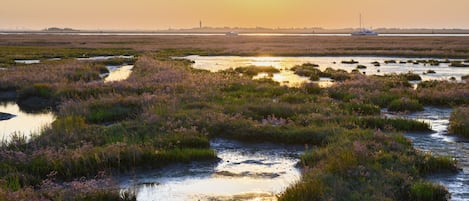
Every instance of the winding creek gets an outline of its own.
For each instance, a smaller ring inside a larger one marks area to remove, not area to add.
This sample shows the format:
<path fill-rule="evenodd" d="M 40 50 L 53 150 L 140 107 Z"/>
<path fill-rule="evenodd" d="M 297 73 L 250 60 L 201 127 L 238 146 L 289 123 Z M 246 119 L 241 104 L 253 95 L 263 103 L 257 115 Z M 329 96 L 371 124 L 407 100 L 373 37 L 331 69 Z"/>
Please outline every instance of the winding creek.
<path fill-rule="evenodd" d="M 442 184 L 448 188 L 452 195 L 452 200 L 457 201 L 469 200 L 469 139 L 465 139 L 454 136 L 448 135 L 449 118 L 452 110 L 448 108 L 444 108 L 426 107 L 424 111 L 405 115 L 396 115 L 385 112 L 384 116 L 391 117 L 400 117 L 413 119 L 425 122 L 429 124 L 434 132 L 430 134 L 414 133 L 406 133 L 406 136 L 411 139 L 414 145 L 417 149 L 430 152 L 436 155 L 453 157 L 458 161 L 458 165 L 463 169 L 456 174 L 448 174 L 432 175 L 429 179 Z"/>

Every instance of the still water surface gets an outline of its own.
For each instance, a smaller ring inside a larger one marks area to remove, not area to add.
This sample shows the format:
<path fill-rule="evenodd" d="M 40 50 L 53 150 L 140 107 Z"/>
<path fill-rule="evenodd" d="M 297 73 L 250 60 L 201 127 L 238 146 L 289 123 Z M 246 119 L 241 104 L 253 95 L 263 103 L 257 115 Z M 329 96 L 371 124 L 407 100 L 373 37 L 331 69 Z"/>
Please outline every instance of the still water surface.
<path fill-rule="evenodd" d="M 11 114 L 16 116 L 8 120 L 0 121 L 0 140 L 9 140 L 15 134 L 25 135 L 27 138 L 31 136 L 31 134 L 39 134 L 41 131 L 41 129 L 51 124 L 55 120 L 55 116 L 51 112 L 35 113 L 28 113 L 21 111 L 19 107 L 16 103 L 12 102 L 0 102 L 0 112 Z"/>
<path fill-rule="evenodd" d="M 340 56 L 328 57 L 324 56 L 306 57 L 255 57 L 233 56 L 203 56 L 193 55 L 184 57 L 174 57 L 191 60 L 195 62 L 193 65 L 194 68 L 207 70 L 214 72 L 231 68 L 250 66 L 271 66 L 281 70 L 281 72 L 273 75 L 273 80 L 291 86 L 296 86 L 308 80 L 307 78 L 296 75 L 290 70 L 293 66 L 307 63 L 311 63 L 319 65 L 319 69 L 323 71 L 329 67 L 336 69 L 342 69 L 350 72 L 355 69 L 359 65 L 365 65 L 367 69 L 360 69 L 359 71 L 368 75 L 381 75 L 395 73 L 406 73 L 410 71 L 420 75 L 423 80 L 448 80 L 453 77 L 460 82 L 462 76 L 469 74 L 469 68 L 453 67 L 449 67 L 449 63 L 442 63 L 438 66 L 432 66 L 422 63 L 418 64 L 410 63 L 407 61 L 426 60 L 432 59 L 441 61 L 445 59 L 437 58 L 414 58 L 392 57 L 362 56 Z M 326 86 L 332 81 L 329 79 L 323 79 L 317 83 Z M 343 64 L 342 61 L 349 61 L 351 60 L 358 61 L 358 64 Z M 373 62 L 379 62 L 380 66 L 378 67 L 371 64 Z M 397 62 L 386 64 L 387 60 L 393 60 Z M 433 70 L 437 73 L 425 73 L 429 70 Z"/>
<path fill-rule="evenodd" d="M 126 80 L 130 75 L 134 66 L 132 65 L 123 65 L 121 66 L 107 66 L 107 68 L 109 71 L 109 73 L 103 75 L 104 77 L 104 82 L 112 82 Z"/>

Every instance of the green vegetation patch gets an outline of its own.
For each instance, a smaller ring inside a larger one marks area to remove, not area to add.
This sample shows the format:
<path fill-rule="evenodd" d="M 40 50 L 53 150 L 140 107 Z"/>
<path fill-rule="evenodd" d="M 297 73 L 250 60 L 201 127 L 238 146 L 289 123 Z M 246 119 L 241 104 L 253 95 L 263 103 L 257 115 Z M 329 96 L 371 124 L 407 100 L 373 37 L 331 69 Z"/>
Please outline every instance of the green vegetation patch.
<path fill-rule="evenodd" d="M 298 183 L 287 189 L 285 193 L 281 196 L 279 200 L 324 200 L 328 199 L 339 200 L 410 200 L 427 198 L 426 191 L 433 192 L 430 200 L 444 200 L 449 194 L 441 185 L 431 184 L 430 189 L 426 186 L 422 189 L 420 179 L 423 174 L 420 170 L 415 168 L 421 156 L 412 148 L 412 144 L 403 136 L 399 134 L 386 134 L 378 132 L 353 130 L 336 136 L 337 138 L 325 147 L 317 148 L 307 152 L 302 157 L 302 163 L 304 167 L 304 178 Z"/>
<path fill-rule="evenodd" d="M 466 137 L 469 137 L 469 107 L 467 106 L 462 106 L 455 109 L 454 110 L 451 115 L 450 120 L 450 129 L 449 131 L 454 134 L 458 134 L 462 135 Z"/>
<path fill-rule="evenodd" d="M 238 67 L 234 69 L 235 72 L 240 73 L 244 75 L 252 77 L 257 75 L 260 73 L 266 73 L 271 74 L 278 73 L 281 71 L 271 66 L 248 66 L 246 67 Z"/>

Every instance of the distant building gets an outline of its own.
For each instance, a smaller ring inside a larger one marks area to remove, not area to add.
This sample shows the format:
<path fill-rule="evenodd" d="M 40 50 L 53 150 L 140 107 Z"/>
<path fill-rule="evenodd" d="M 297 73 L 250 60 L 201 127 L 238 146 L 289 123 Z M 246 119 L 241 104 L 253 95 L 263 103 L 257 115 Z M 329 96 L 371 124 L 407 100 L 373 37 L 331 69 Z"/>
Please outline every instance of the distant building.
<path fill-rule="evenodd" d="M 51 28 L 47 28 L 42 31 L 58 32 L 67 32 L 78 31 L 80 30 L 76 30 L 71 28 L 64 28 L 50 27 Z"/>

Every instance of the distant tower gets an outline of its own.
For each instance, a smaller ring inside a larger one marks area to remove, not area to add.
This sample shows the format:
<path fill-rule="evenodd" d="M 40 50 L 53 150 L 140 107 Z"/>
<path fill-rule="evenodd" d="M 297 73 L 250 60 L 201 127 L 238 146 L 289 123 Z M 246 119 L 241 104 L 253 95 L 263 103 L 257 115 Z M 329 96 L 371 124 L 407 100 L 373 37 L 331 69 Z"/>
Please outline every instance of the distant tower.
<path fill-rule="evenodd" d="M 200 19 L 199 24 L 199 28 L 202 29 L 202 21 Z"/>

